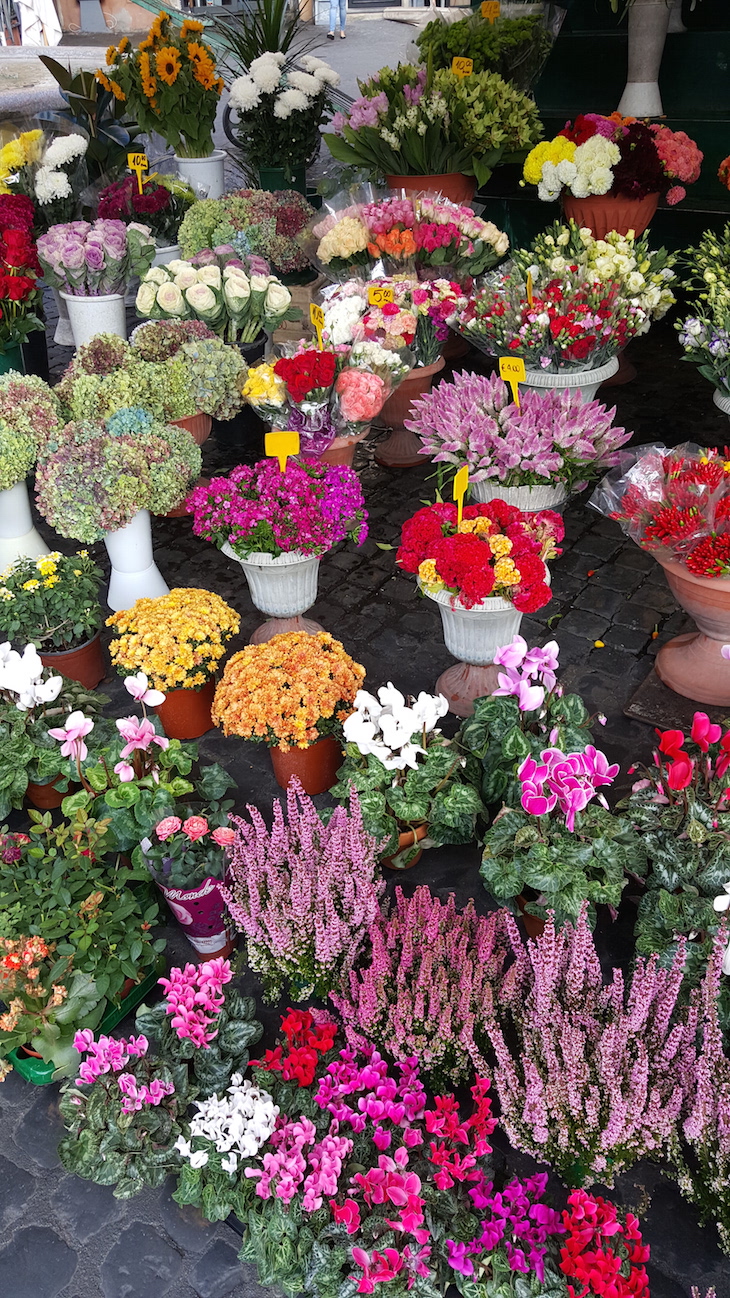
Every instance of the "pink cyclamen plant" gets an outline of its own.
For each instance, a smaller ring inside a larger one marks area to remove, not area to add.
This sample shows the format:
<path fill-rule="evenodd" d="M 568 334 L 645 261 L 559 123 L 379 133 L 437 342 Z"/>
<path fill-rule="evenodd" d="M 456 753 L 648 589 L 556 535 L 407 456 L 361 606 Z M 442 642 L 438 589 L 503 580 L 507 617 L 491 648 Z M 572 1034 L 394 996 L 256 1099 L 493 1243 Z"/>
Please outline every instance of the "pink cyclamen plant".
<path fill-rule="evenodd" d="M 588 745 L 583 752 L 564 754 L 560 749 L 550 748 L 542 750 L 539 762 L 529 755 L 521 764 L 517 774 L 522 786 L 521 803 L 524 810 L 535 816 L 545 815 L 557 807 L 565 814 L 567 830 L 574 832 L 576 814 L 582 811 L 595 796 L 604 807 L 608 806 L 604 796 L 598 792 L 599 788 L 611 784 L 620 770 L 619 764 L 609 764 L 607 757 L 592 745 Z"/>
<path fill-rule="evenodd" d="M 233 977 L 229 960 L 218 957 L 204 962 L 197 967 L 190 963 L 181 968 L 172 968 L 169 979 L 164 977 L 158 980 L 166 995 L 166 1013 L 170 1016 L 171 1024 L 180 1040 L 189 1039 L 196 1048 L 207 1049 L 217 1034 L 217 1029 L 214 1025 L 225 999 L 223 988 Z"/>

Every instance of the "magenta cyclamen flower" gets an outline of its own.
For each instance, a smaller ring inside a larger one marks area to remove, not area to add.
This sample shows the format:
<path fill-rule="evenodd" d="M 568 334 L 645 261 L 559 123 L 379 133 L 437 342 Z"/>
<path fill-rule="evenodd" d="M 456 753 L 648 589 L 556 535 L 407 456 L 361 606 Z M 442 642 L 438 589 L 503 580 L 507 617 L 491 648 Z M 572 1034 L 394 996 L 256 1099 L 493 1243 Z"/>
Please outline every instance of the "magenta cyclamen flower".
<path fill-rule="evenodd" d="M 142 1035 L 124 1040 L 102 1035 L 95 1041 L 92 1030 L 84 1029 L 76 1033 L 73 1042 L 74 1047 L 79 1053 L 89 1055 L 81 1064 L 76 1081 L 77 1085 L 94 1083 L 100 1075 L 110 1072 L 120 1072 L 127 1064 L 131 1057 L 145 1057 L 148 1047 L 148 1039 Z"/>
<path fill-rule="evenodd" d="M 152 742 L 164 750 L 169 746 L 169 739 L 163 736 L 158 735 L 152 722 L 148 718 L 141 719 L 131 716 L 126 718 L 117 719 L 115 724 L 120 734 L 127 742 L 120 752 L 123 759 L 128 757 L 136 750 L 148 750 Z"/>
<path fill-rule="evenodd" d="M 190 1039 L 196 1047 L 207 1049 L 217 1034 L 218 1029 L 214 1025 L 225 999 L 223 988 L 233 977 L 229 961 L 218 958 L 203 963 L 198 967 L 187 963 L 184 968 L 172 968 L 169 979 L 163 977 L 158 980 L 167 998 L 166 1013 L 171 1016 L 171 1024 L 180 1039 Z"/>
<path fill-rule="evenodd" d="M 543 749 L 540 762 L 528 755 L 517 771 L 522 785 L 521 803 L 524 810 L 535 816 L 545 815 L 559 805 L 566 818 L 566 828 L 573 833 L 576 814 L 584 809 L 595 796 L 606 807 L 605 797 L 597 792 L 599 787 L 612 783 L 620 768 L 618 764 L 610 765 L 604 754 L 589 744 L 584 752 L 567 754 L 556 748 Z"/>

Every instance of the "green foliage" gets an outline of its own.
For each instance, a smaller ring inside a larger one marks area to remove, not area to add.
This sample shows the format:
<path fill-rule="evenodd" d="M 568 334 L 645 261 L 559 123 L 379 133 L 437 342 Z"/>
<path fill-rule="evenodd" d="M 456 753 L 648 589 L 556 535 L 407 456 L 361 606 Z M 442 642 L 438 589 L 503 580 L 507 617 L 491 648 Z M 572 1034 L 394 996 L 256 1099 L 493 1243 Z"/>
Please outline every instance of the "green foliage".
<path fill-rule="evenodd" d="M 23 555 L 4 573 L 0 585 L 0 638 L 12 643 L 35 644 L 38 649 L 47 653 L 75 648 L 92 638 L 102 625 L 102 614 L 99 604 L 99 585 L 103 575 L 86 551 L 66 556 L 55 552 L 35 559 Z"/>
<path fill-rule="evenodd" d="M 255 0 L 251 10 L 247 10 L 245 22 L 240 20 L 239 15 L 222 15 L 213 19 L 212 28 L 225 50 L 225 61 L 235 76 L 248 71 L 253 60 L 266 52 L 287 54 L 296 39 L 296 50 L 298 58 L 319 43 L 316 37 L 303 41 L 299 4 L 290 5 L 289 0 Z"/>
<path fill-rule="evenodd" d="M 530 913 L 545 920 L 548 910 L 554 910 L 556 926 L 577 920 L 584 899 L 590 902 L 589 919 L 595 923 L 595 905 L 604 903 L 614 910 L 618 907 L 629 873 L 641 875 L 646 872 L 646 856 L 640 836 L 635 833 L 628 821 L 612 814 L 599 805 L 592 804 L 576 816 L 574 833 L 567 830 L 561 812 L 554 820 L 552 814 L 538 817 L 519 810 L 505 810 L 499 814 L 487 832 L 480 874 L 487 889 L 499 903 L 510 903 L 519 895 L 537 896 L 525 909 Z"/>
<path fill-rule="evenodd" d="M 119 177 L 127 168 L 127 153 L 142 130 L 134 121 L 126 117 L 125 106 L 98 83 L 93 72 L 83 69 L 74 74 L 50 56 L 41 54 L 39 58 L 57 82 L 69 108 L 58 114 L 81 127 L 88 134 L 89 142 L 85 158 L 91 184 L 103 180 L 106 184 Z"/>
<path fill-rule="evenodd" d="M 544 1279 L 540 1281 L 534 1273 L 524 1275 L 512 1269 L 501 1247 L 489 1260 L 488 1273 L 477 1279 L 454 1272 L 452 1279 L 462 1298 L 564 1298 L 566 1291 L 565 1277 L 559 1272 L 551 1258 L 546 1258 Z"/>
<path fill-rule="evenodd" d="M 243 996 L 228 983 L 224 988 L 225 1003 L 215 1022 L 217 1034 L 207 1049 L 196 1049 L 190 1039 L 180 1039 L 171 1024 L 163 1001 L 151 1007 L 142 1004 L 136 1012 L 136 1031 L 156 1043 L 159 1057 L 170 1064 L 186 1064 L 198 1092 L 204 1099 L 215 1093 L 223 1093 L 229 1085 L 232 1073 L 244 1073 L 250 1062 L 250 1050 L 263 1036 L 263 1027 L 255 1017 L 256 1003 L 252 997 Z M 220 1173 L 230 1184 L 230 1178 L 226 1172 Z M 220 1219 L 224 1219 L 232 1209 L 228 1209 Z M 195 1170 L 186 1166 L 185 1171 Z"/>
<path fill-rule="evenodd" d="M 469 57 L 474 61 L 473 73 L 494 72 L 524 91 L 529 90 L 551 47 L 550 38 L 540 18 L 533 16 L 514 19 L 503 19 L 491 24 L 478 12 L 453 23 L 446 23 L 437 18 L 427 24 L 416 41 L 422 60 L 432 59 L 434 68 L 450 68 L 454 57 Z"/>
<path fill-rule="evenodd" d="M 94 716 L 107 700 L 105 696 L 90 691 L 76 682 L 65 681 L 62 690 L 53 702 L 38 705 L 27 711 L 19 710 L 13 702 L 0 698 L 0 820 L 4 820 L 12 809 L 21 809 L 29 781 L 42 784 L 57 780 L 57 787 L 62 791 L 70 787 L 69 782 L 73 774 L 73 767 L 68 759 L 61 757 L 58 742 L 48 735 L 48 729 L 62 726 L 67 715 L 74 711 L 83 711 L 86 716 Z"/>

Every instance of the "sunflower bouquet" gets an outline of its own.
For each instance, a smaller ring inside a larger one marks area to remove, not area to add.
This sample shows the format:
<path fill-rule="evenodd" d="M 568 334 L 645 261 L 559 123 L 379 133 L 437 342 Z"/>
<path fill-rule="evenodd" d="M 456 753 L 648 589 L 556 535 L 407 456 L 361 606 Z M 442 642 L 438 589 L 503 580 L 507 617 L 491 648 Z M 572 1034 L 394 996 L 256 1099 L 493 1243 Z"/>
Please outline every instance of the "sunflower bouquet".
<path fill-rule="evenodd" d="M 230 638 L 238 632 L 240 621 L 238 614 L 215 593 L 195 588 L 175 588 L 162 598 L 137 600 L 131 609 L 116 613 L 107 620 L 107 625 L 114 628 L 116 635 L 109 647 L 112 664 L 123 677 L 143 672 L 154 689 L 166 693 L 172 690 L 200 688 L 214 675 Z"/>
<path fill-rule="evenodd" d="M 214 53 L 200 38 L 204 28 L 202 23 L 187 18 L 176 31 L 168 14 L 162 10 L 152 24 L 146 37 L 135 50 L 126 36 L 107 50 L 105 70 L 96 70 L 97 81 L 116 98 L 127 102 L 129 111 L 145 133 L 155 132 L 162 136 L 178 156 L 195 158 L 211 156 L 213 149 L 212 134 L 219 98 L 225 82 L 217 74 Z"/>
<path fill-rule="evenodd" d="M 325 735 L 341 734 L 341 724 L 352 711 L 355 697 L 365 677 L 365 670 L 346 653 L 342 644 L 325 631 L 311 636 L 305 632 L 291 632 L 275 636 L 264 644 L 250 645 L 229 660 L 217 689 L 212 710 L 213 722 L 222 728 L 225 735 L 234 735 L 280 749 L 285 753 L 294 747 L 305 749 Z"/>

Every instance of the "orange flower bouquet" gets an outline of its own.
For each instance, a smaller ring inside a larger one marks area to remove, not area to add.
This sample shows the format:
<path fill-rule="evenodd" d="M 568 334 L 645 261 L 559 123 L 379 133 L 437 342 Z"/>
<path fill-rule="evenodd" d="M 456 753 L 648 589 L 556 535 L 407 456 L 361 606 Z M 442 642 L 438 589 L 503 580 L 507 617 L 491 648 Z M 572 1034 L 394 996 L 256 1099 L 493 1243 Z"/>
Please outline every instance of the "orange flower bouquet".
<path fill-rule="evenodd" d="M 269 745 L 277 781 L 285 788 L 293 774 L 300 778 L 306 792 L 321 792 L 330 787 L 341 760 L 341 724 L 352 711 L 354 699 L 365 677 L 365 670 L 346 653 L 341 643 L 325 631 L 311 636 L 305 632 L 290 632 L 275 636 L 264 644 L 248 646 L 229 660 L 215 694 L 212 712 L 213 721 L 226 733 Z M 320 764 L 319 774 L 313 771 L 312 761 Z"/>
<path fill-rule="evenodd" d="M 162 136 L 179 158 L 209 157 L 213 152 L 212 134 L 219 98 L 225 82 L 217 73 L 213 51 L 200 38 L 204 29 L 202 23 L 186 19 L 179 30 L 174 29 L 168 14 L 162 11 L 152 24 L 146 38 L 134 50 L 126 36 L 107 50 L 105 70 L 96 70 L 97 81 L 119 101 L 126 101 L 129 111 L 145 133 L 155 132 Z"/>

